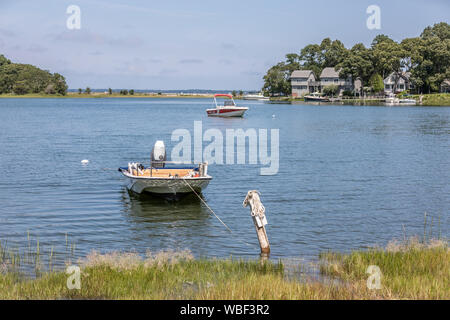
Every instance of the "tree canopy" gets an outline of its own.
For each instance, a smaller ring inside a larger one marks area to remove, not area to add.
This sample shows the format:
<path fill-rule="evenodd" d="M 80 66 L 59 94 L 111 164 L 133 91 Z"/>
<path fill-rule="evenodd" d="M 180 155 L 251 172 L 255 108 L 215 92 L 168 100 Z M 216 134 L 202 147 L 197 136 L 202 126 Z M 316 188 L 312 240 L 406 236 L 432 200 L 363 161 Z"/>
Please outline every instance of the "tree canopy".
<path fill-rule="evenodd" d="M 353 79 L 361 78 L 364 86 L 376 85 L 375 91 L 380 90 L 380 76 L 382 80 L 393 72 L 400 74 L 404 72 L 410 72 L 412 81 L 418 92 L 426 93 L 438 91 L 440 85 L 444 79 L 450 78 L 450 25 L 442 22 L 425 28 L 419 37 L 405 39 L 398 43 L 384 34 L 376 35 L 369 48 L 359 42 L 348 50 L 340 40 L 333 40 L 326 38 L 319 44 L 309 44 L 301 49 L 299 53 L 290 53 L 285 56 L 285 60 L 270 68 L 264 78 L 264 91 L 272 95 L 281 94 L 289 94 L 291 89 L 289 79 L 290 74 L 295 70 L 312 70 L 317 78 L 325 67 L 335 67 L 343 78 L 351 75 Z"/>
<path fill-rule="evenodd" d="M 32 65 L 13 63 L 3 55 L 0 55 L 0 94 L 8 93 L 12 93 L 20 95 L 31 93 L 38 93 L 57 94 L 66 95 L 68 87 L 64 77 L 57 73 L 52 74 L 48 71 L 40 69 Z"/>

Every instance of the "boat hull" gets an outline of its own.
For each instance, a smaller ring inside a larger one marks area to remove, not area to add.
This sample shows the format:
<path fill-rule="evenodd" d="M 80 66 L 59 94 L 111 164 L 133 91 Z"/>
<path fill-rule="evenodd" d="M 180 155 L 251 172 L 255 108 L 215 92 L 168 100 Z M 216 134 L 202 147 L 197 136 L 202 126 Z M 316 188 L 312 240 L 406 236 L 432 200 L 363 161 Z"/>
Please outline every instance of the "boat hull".
<path fill-rule="evenodd" d="M 247 108 L 218 108 L 214 109 L 207 109 L 207 115 L 213 117 L 243 117 L 244 113 L 249 109 Z"/>
<path fill-rule="evenodd" d="M 193 193 L 192 189 L 198 193 L 207 187 L 212 177 L 200 177 L 198 178 L 134 178 L 130 178 L 130 183 L 128 186 L 129 189 L 137 193 L 144 193 L 144 192 L 157 194 L 164 195 L 176 195 L 180 194 Z"/>
<path fill-rule="evenodd" d="M 305 96 L 304 99 L 305 102 L 330 102 L 330 99 L 321 97 L 315 97 Z"/>

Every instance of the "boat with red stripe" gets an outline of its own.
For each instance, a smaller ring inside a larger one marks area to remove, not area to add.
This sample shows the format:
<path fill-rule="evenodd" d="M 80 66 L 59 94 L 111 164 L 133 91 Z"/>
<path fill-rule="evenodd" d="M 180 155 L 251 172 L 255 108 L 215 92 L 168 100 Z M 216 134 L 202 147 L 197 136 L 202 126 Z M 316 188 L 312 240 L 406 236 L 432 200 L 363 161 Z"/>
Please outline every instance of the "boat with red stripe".
<path fill-rule="evenodd" d="M 242 117 L 249 107 L 241 107 L 237 106 L 231 94 L 215 94 L 214 97 L 215 108 L 207 109 L 206 111 L 208 116 L 227 117 Z M 223 105 L 222 105 L 217 102 L 217 98 L 225 98 Z"/>

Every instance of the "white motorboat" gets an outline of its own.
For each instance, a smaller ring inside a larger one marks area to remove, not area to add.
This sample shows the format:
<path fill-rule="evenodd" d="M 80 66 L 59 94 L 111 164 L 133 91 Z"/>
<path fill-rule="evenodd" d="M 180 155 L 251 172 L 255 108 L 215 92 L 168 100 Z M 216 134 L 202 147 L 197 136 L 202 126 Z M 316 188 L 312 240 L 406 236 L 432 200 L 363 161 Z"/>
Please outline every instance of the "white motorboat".
<path fill-rule="evenodd" d="M 398 98 L 394 95 L 392 94 L 385 99 L 385 103 L 388 105 L 416 105 L 416 100 L 411 98 Z"/>
<path fill-rule="evenodd" d="M 215 108 L 209 109 L 206 110 L 208 116 L 225 117 L 242 117 L 249 107 L 241 107 L 237 106 L 232 96 L 228 94 L 215 94 L 214 97 Z M 228 98 L 228 100 L 224 100 L 224 105 L 219 105 L 217 101 L 218 97 Z"/>
<path fill-rule="evenodd" d="M 304 101 L 307 102 L 330 102 L 330 99 L 326 97 L 321 96 L 320 93 L 316 92 L 304 96 Z"/>
<path fill-rule="evenodd" d="M 265 95 L 259 94 L 247 94 L 242 97 L 243 100 L 251 100 L 264 101 L 268 101 L 271 99 L 268 97 L 263 96 Z"/>
<path fill-rule="evenodd" d="M 416 100 L 411 98 L 406 98 L 402 99 L 399 99 L 398 103 L 403 105 L 407 104 L 408 105 L 414 105 L 416 104 Z"/>
<path fill-rule="evenodd" d="M 153 148 L 151 165 L 146 167 L 139 163 L 129 163 L 127 167 L 120 167 L 119 170 L 124 176 L 130 179 L 129 189 L 137 193 L 141 193 L 145 192 L 165 196 L 173 196 L 177 197 L 185 194 L 194 192 L 199 193 L 207 187 L 212 178 L 207 173 L 207 163 L 200 163 L 198 166 L 186 165 L 179 163 L 165 161 L 166 157 L 164 143 L 158 140 Z"/>

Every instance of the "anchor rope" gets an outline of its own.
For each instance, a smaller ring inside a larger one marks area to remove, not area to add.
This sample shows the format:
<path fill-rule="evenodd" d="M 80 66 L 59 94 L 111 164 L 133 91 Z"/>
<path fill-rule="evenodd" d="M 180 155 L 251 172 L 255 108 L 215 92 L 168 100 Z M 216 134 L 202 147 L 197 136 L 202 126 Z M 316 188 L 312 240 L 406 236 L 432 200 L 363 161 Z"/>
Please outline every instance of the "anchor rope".
<path fill-rule="evenodd" d="M 181 178 L 193 192 L 203 203 L 210 211 L 221 223 L 223 225 L 224 225 L 227 230 L 231 233 L 233 237 L 249 246 L 254 247 L 252 248 L 257 248 L 256 246 L 241 239 L 237 237 L 230 227 L 223 222 L 214 211 L 200 196 L 192 187 L 184 178 Z"/>

